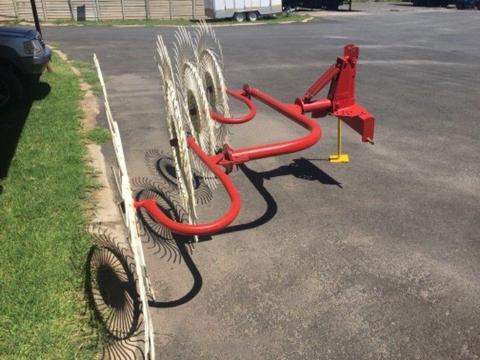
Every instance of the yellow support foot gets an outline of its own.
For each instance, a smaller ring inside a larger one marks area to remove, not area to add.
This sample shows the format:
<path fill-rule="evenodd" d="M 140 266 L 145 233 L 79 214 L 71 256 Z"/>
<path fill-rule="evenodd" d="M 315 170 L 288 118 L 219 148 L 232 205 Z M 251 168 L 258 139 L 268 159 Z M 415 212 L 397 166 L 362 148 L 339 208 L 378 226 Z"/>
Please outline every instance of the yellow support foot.
<path fill-rule="evenodd" d="M 346 154 L 342 153 L 342 123 L 339 117 L 338 119 L 338 123 L 337 144 L 337 153 L 333 154 L 329 157 L 329 161 L 333 163 L 347 163 L 349 162 L 349 158 L 348 154 Z"/>
<path fill-rule="evenodd" d="M 329 157 L 329 161 L 333 163 L 347 163 L 351 160 L 349 160 L 349 155 L 347 154 L 334 154 Z"/>

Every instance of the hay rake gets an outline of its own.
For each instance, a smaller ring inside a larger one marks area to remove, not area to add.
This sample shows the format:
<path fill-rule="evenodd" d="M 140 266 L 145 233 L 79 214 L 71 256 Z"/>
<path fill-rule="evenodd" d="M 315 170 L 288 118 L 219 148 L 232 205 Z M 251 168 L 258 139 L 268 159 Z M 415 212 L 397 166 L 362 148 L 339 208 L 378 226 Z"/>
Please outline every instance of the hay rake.
<path fill-rule="evenodd" d="M 182 223 L 172 220 L 157 205 L 154 199 L 144 199 L 133 203 L 137 209 L 145 209 L 154 219 L 174 233 L 192 236 L 211 235 L 222 230 L 232 223 L 240 211 L 240 195 L 227 174 L 236 166 L 252 160 L 298 152 L 313 146 L 320 139 L 322 130 L 314 118 L 332 115 L 338 118 L 338 129 L 341 134 L 341 122 L 345 123 L 362 136 L 362 141 L 373 143 L 374 117 L 363 107 L 356 102 L 355 95 L 356 68 L 360 49 L 352 44 L 346 45 L 343 54 L 303 95 L 290 104 L 282 102 L 256 88 L 246 85 L 240 90 L 230 90 L 226 88 L 222 68 L 223 53 L 212 28 L 203 23 L 195 30 L 194 39 L 185 28 L 179 28 L 175 37 L 174 52 L 176 63 L 174 76 L 169 54 L 162 37 L 158 35 L 156 57 L 161 75 L 165 97 L 166 117 L 170 134 L 170 143 L 175 164 L 180 196 L 189 216 L 189 223 Z M 296 139 L 271 144 L 235 149 L 228 144 L 229 126 L 250 121 L 256 116 L 256 106 L 252 99 L 257 99 L 307 130 L 308 134 Z M 231 200 L 231 206 L 227 212 L 215 220 L 208 223 L 198 223 L 195 207 L 196 203 L 193 187 L 193 166 L 200 171 L 208 186 L 213 189 L 221 182 Z M 248 108 L 248 113 L 241 117 L 231 117 L 227 100 L 229 96 L 244 103 Z M 335 162 L 347 162 L 346 154 L 341 153 L 341 140 L 339 136 L 338 153 L 330 159 Z M 314 99 L 328 84 L 329 90 L 326 99 Z"/>
<path fill-rule="evenodd" d="M 173 234 L 192 236 L 198 242 L 198 236 L 215 234 L 229 226 L 240 212 L 241 202 L 239 193 L 228 175 L 235 165 L 240 165 L 252 160 L 298 152 L 311 147 L 319 141 L 322 133 L 321 126 L 313 119 L 331 115 L 338 118 L 339 142 L 337 154 L 330 159 L 335 162 L 346 162 L 340 143 L 341 123 L 345 123 L 362 136 L 362 141 L 373 143 L 374 129 L 374 117 L 363 107 L 356 102 L 355 91 L 355 82 L 359 48 L 352 44 L 346 45 L 342 56 L 316 81 L 309 87 L 303 96 L 296 98 L 293 103 L 284 103 L 259 89 L 246 85 L 240 91 L 226 88 L 223 72 L 223 52 L 212 28 L 203 22 L 192 33 L 181 27 L 177 31 L 173 48 L 175 62 L 174 66 L 162 36 L 157 36 L 155 57 L 161 76 L 167 125 L 178 193 L 185 213 L 179 222 L 163 210 L 158 196 L 154 196 L 153 187 L 134 200 L 128 176 L 118 125 L 113 119 L 104 82 L 98 61 L 94 54 L 94 59 L 104 94 L 106 111 L 119 169 L 116 179 L 124 202 L 125 221 L 130 233 L 130 242 L 135 260 L 139 295 L 141 299 L 145 330 L 145 357 L 154 358 L 153 328 L 148 309 L 148 297 L 155 299 L 148 277 L 142 246 L 139 236 L 138 220 L 147 214 L 156 224 L 149 224 L 168 239 Z M 308 131 L 304 136 L 286 141 L 237 149 L 230 147 L 229 140 L 231 127 L 253 120 L 257 112 L 254 99 L 260 101 Z M 205 184 L 211 191 L 221 183 L 230 198 L 230 207 L 223 215 L 207 223 L 199 223 L 196 206 L 202 203 L 202 197 L 195 193 L 194 180 L 199 173 Z M 228 101 L 229 97 L 242 102 L 249 111 L 239 118 L 231 116 Z M 317 95 L 329 85 L 327 98 L 317 99 Z M 157 158 L 160 153 L 153 151 L 146 154 L 146 159 Z"/>

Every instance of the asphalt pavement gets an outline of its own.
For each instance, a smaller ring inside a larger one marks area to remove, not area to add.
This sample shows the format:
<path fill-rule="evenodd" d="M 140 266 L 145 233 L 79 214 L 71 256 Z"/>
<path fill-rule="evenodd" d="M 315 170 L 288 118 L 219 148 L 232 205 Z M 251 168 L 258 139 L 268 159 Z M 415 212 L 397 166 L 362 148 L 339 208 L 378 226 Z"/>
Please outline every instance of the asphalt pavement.
<path fill-rule="evenodd" d="M 156 295 L 166 305 L 153 309 L 158 354 L 161 359 L 476 359 L 480 357 L 480 112 L 480 49 L 478 41 L 480 12 L 451 9 L 415 9 L 404 4 L 396 5 L 382 3 L 357 5 L 354 14 L 321 15 L 319 21 L 298 24 L 215 28 L 223 46 L 228 87 L 239 87 L 247 82 L 285 101 L 294 101 L 342 53 L 344 44 L 354 43 L 360 46 L 357 98 L 377 118 L 375 145 L 361 143 L 360 136 L 345 127 L 344 146 L 352 161 L 348 164 L 332 164 L 325 160 L 336 148 L 336 119 L 319 119 L 325 134 L 317 145 L 300 153 L 256 161 L 231 174 L 242 198 L 242 212 L 230 230 L 198 243 L 184 262 L 164 255 L 163 249 L 150 248 L 147 259 Z M 106 77 L 114 117 L 119 123 L 131 177 L 149 175 L 143 159 L 146 151 L 155 148 L 168 152 L 168 140 L 161 102 L 160 79 L 153 58 L 155 34 L 162 34 L 170 45 L 174 28 L 140 28 L 49 27 L 44 30 L 46 40 L 58 44 L 71 58 L 89 62 L 96 51 Z M 258 144 L 300 136 L 304 130 L 262 106 L 256 121 L 233 128 L 232 147 Z M 224 193 L 217 191 L 202 212 L 204 220 L 212 218 L 228 206 Z M 105 156 L 112 161 L 111 148 L 104 146 Z"/>

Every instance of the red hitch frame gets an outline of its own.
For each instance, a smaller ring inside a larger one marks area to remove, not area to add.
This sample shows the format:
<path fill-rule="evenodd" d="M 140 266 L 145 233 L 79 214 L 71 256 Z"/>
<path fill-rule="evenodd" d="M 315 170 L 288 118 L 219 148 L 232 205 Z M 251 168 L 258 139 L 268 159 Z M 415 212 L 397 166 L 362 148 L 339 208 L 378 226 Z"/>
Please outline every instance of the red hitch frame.
<path fill-rule="evenodd" d="M 339 57 L 336 64 L 330 67 L 305 93 L 302 98 L 297 98 L 293 104 L 284 103 L 258 89 L 245 85 L 243 90 L 227 90 L 229 95 L 244 103 L 250 111 L 247 115 L 236 118 L 226 118 L 221 115 L 211 111 L 211 117 L 216 121 L 228 124 L 238 124 L 248 122 L 256 116 L 256 107 L 251 98 L 257 99 L 291 120 L 308 130 L 308 134 L 296 139 L 265 145 L 236 149 L 225 144 L 222 153 L 215 155 L 206 155 L 191 135 L 187 139 L 188 145 L 195 153 L 219 179 L 225 188 L 231 200 L 231 205 L 228 211 L 217 219 L 205 224 L 188 224 L 180 223 L 171 219 L 159 208 L 154 199 L 141 200 L 134 203 L 135 208 L 145 208 L 151 217 L 175 233 L 186 235 L 211 235 L 222 230 L 232 223 L 239 213 L 241 203 L 239 194 L 233 183 L 227 175 L 234 166 L 253 160 L 301 151 L 314 145 L 320 139 L 322 132 L 320 126 L 312 119 L 328 115 L 332 115 L 340 119 L 361 135 L 362 141 L 373 143 L 374 129 L 374 117 L 363 107 L 356 102 L 355 91 L 356 68 L 359 55 L 359 47 L 351 44 L 345 46 L 343 57 Z M 330 88 L 326 99 L 315 99 L 313 98 L 330 83 Z M 306 116 L 305 113 L 311 113 L 311 117 Z"/>
<path fill-rule="evenodd" d="M 230 124 L 239 124 L 247 122 L 251 120 L 255 117 L 256 113 L 256 108 L 254 104 L 250 99 L 246 93 L 239 90 L 234 90 L 226 89 L 227 94 L 246 104 L 250 111 L 247 115 L 241 117 L 235 118 L 236 117 L 231 118 L 227 118 L 213 111 L 210 111 L 211 118 L 216 121 L 221 123 Z"/>

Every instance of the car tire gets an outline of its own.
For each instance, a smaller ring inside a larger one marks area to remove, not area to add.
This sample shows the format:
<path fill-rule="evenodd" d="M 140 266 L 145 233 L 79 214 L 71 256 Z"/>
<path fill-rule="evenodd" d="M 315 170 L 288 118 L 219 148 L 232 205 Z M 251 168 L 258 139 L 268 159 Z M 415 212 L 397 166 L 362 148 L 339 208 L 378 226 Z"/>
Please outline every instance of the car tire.
<path fill-rule="evenodd" d="M 4 110 L 10 106 L 13 103 L 21 98 L 23 94 L 23 87 L 21 82 L 19 78 L 13 73 L 11 69 L 4 68 L 0 68 L 0 110 Z"/>
<path fill-rule="evenodd" d="M 234 19 L 235 20 L 240 23 L 245 21 L 246 17 L 246 14 L 243 12 L 238 12 L 240 13 L 235 13 L 233 17 Z"/>
<path fill-rule="evenodd" d="M 247 17 L 250 22 L 254 22 L 257 21 L 258 17 L 258 13 L 256 12 L 249 12 L 247 15 Z"/>
<path fill-rule="evenodd" d="M 41 75 L 42 74 L 28 74 L 30 75 L 25 75 L 23 78 L 24 83 L 27 85 L 34 85 L 38 83 L 40 79 Z"/>
<path fill-rule="evenodd" d="M 457 2 L 456 4 L 456 8 L 459 10 L 461 10 L 465 9 L 465 6 L 463 2 Z"/>

